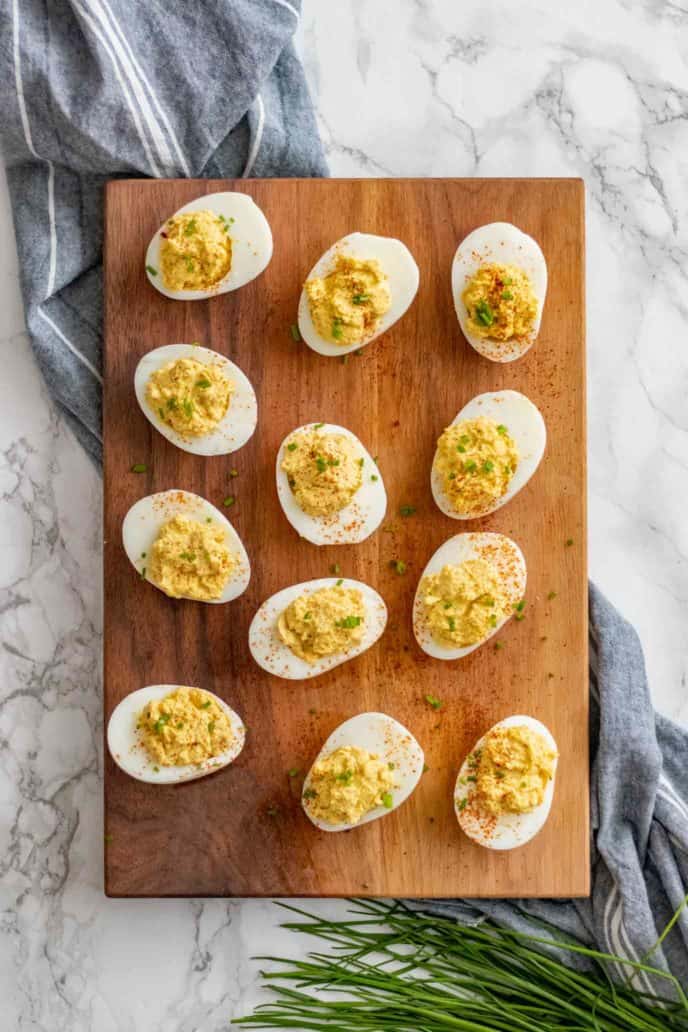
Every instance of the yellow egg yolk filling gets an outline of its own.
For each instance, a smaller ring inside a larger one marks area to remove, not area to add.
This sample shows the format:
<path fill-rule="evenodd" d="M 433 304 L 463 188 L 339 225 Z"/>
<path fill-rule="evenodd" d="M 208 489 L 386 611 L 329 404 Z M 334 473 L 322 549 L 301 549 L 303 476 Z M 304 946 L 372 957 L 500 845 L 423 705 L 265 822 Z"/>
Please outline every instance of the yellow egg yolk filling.
<path fill-rule="evenodd" d="M 519 460 L 518 449 L 506 426 L 484 417 L 464 420 L 446 428 L 438 440 L 435 467 L 441 476 L 445 493 L 456 512 L 465 515 L 478 515 L 491 508 L 506 492 Z"/>
<path fill-rule="evenodd" d="M 146 387 L 146 399 L 152 410 L 156 412 L 161 421 L 183 436 L 199 437 L 211 433 L 226 415 L 235 386 L 224 374 L 219 365 L 202 363 L 192 358 L 181 358 L 166 364 L 155 371 L 148 380 Z"/>
<path fill-rule="evenodd" d="M 339 254 L 332 272 L 323 277 L 314 277 L 305 282 L 305 289 L 312 321 L 319 336 L 330 342 L 344 346 L 363 342 L 376 332 L 381 319 L 391 307 L 391 295 L 388 280 L 377 260 L 364 261 Z"/>
<path fill-rule="evenodd" d="M 489 263 L 481 266 L 465 287 L 462 297 L 467 313 L 469 330 L 476 337 L 502 341 L 527 337 L 533 330 L 538 310 L 538 302 L 528 275 L 518 266 Z"/>
<path fill-rule="evenodd" d="M 227 220 L 208 210 L 202 210 L 176 215 L 167 221 L 161 233 L 160 258 L 162 281 L 167 289 L 176 291 L 191 290 L 207 290 L 218 284 L 230 272 L 232 261 L 232 243 Z"/>
<path fill-rule="evenodd" d="M 365 628 L 365 606 L 360 590 L 337 586 L 330 588 L 322 588 L 308 595 L 300 595 L 279 615 L 277 627 L 280 638 L 297 656 L 309 663 L 314 663 L 320 658 L 349 651 L 361 643 Z"/>
<path fill-rule="evenodd" d="M 475 644 L 483 640 L 507 613 L 508 601 L 497 571 L 483 559 L 470 559 L 458 565 L 447 564 L 437 573 L 426 576 L 421 583 L 421 593 L 425 609 L 425 618 L 432 637 L 439 644 L 449 648 L 460 648 Z"/>
<path fill-rule="evenodd" d="M 219 598 L 230 576 L 238 564 L 240 558 L 227 547 L 225 530 L 215 522 L 202 523 L 181 515 L 177 515 L 162 526 L 152 547 L 147 567 L 149 578 L 168 595 L 175 598 L 183 597 L 201 601 L 207 601 Z"/>
<path fill-rule="evenodd" d="M 286 475 L 297 503 L 304 512 L 312 516 L 324 516 L 333 515 L 347 506 L 362 485 L 362 468 L 364 460 L 359 454 L 352 439 L 340 434 L 323 434 L 314 429 L 292 435 L 285 445 L 281 466 Z"/>
<path fill-rule="evenodd" d="M 333 825 L 357 823 L 374 808 L 381 806 L 392 808 L 394 783 L 393 770 L 389 764 L 380 760 L 378 756 L 356 746 L 343 746 L 317 761 L 311 770 L 308 787 L 304 792 L 304 801 L 311 814 L 319 820 Z"/>
<path fill-rule="evenodd" d="M 142 741 L 152 760 L 161 766 L 176 766 L 201 763 L 228 750 L 233 739 L 231 724 L 225 712 L 210 695 L 196 688 L 180 687 L 159 700 L 150 701 L 137 718 L 137 727 Z"/>
<path fill-rule="evenodd" d="M 480 808 L 496 816 L 506 813 L 527 813 L 542 804 L 547 785 L 553 776 L 557 755 L 542 736 L 526 725 L 494 728 L 485 738 L 482 746 L 473 760 L 475 782 L 475 801 Z"/>

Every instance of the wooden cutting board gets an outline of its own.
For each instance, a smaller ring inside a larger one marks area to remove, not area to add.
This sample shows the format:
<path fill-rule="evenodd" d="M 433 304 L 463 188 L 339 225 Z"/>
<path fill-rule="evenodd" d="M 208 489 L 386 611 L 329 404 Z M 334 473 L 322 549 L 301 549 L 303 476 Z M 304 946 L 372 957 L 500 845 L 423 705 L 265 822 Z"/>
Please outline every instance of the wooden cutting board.
<path fill-rule="evenodd" d="M 105 266 L 105 615 L 104 654 L 105 720 L 125 694 L 152 682 L 197 685 L 217 692 L 242 715 L 248 727 L 247 745 L 237 761 L 222 772 L 182 786 L 157 787 L 133 781 L 105 757 L 105 891 L 112 896 L 581 896 L 589 893 L 584 256 L 584 189 L 581 180 L 430 180 L 118 181 L 107 186 Z M 527 617 L 504 627 L 499 652 L 490 643 L 458 663 L 435 662 L 417 648 L 411 626 L 411 605 L 417 579 L 431 553 L 448 537 L 467 529 L 500 531 L 519 542 L 528 563 Z M 317 258 L 336 240 L 354 229 L 401 238 L 420 267 L 420 290 L 410 310 L 386 335 L 346 362 L 320 357 L 290 336 L 302 283 Z M 247 593 L 226 607 L 171 600 L 138 576 L 121 549 L 121 524 L 128 507 L 145 494 L 177 487 L 197 492 L 219 506 L 229 493 L 237 497 L 229 515 L 251 555 L 253 574 Z M 443 517 L 429 494 L 429 473 L 437 436 L 466 402 L 480 391 L 518 389 L 539 405 L 548 427 L 548 448 L 540 468 L 527 487 L 499 512 L 468 525 Z M 375 648 L 325 675 L 303 683 L 283 682 L 259 670 L 247 650 L 247 626 L 262 600 L 289 584 L 327 575 L 332 564 L 379 589 L 390 610 L 388 630 Z M 385 526 L 362 545 L 318 548 L 299 539 L 279 509 L 274 482 L 275 450 L 288 431 L 312 419 L 349 427 L 379 460 L 390 500 Z M 508 853 L 489 852 L 471 843 L 457 828 L 451 794 L 459 765 L 476 740 L 494 721 L 521 712 L 545 721 L 558 741 L 561 759 L 552 814 L 542 833 L 528 844 Z M 365 709 L 386 711 L 408 726 L 424 748 L 429 768 L 411 799 L 392 815 L 345 834 L 319 833 L 301 813 L 300 779 L 287 776 L 291 768 L 307 769 L 328 733 L 342 720 Z M 466 343 L 457 324 L 450 289 L 450 265 L 457 243 L 475 227 L 498 219 L 512 222 L 540 241 L 549 267 L 549 290 L 539 340 L 524 359 L 504 366 L 482 359 Z M 195 340 L 231 357 L 249 375 L 258 395 L 259 423 L 252 441 L 232 456 L 204 460 L 176 449 L 151 427 L 134 400 L 133 373 L 140 356 L 156 346 Z M 150 286 L 144 274 L 144 253 L 154 231 L 175 209 L 203 193 L 229 189 L 249 193 L 266 214 L 274 234 L 274 257 L 258 280 L 233 293 L 202 302 L 169 301 Z M 393 558 L 405 561 L 409 571 L 400 577 L 388 565 Z M 428 692 L 443 701 L 439 713 L 424 701 Z M 418 508 L 414 517 L 400 518 L 402 504 Z M 135 463 L 146 463 L 146 475 L 129 472 Z"/>

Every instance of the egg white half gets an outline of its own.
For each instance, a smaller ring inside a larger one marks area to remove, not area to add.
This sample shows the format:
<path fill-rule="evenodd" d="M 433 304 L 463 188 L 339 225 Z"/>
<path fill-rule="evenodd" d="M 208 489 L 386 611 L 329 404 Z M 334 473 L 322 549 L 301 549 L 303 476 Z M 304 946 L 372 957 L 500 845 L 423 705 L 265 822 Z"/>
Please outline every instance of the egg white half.
<path fill-rule="evenodd" d="M 142 357 L 137 366 L 134 378 L 135 395 L 143 413 L 153 426 L 170 442 L 186 452 L 202 456 L 211 456 L 231 453 L 242 447 L 254 433 L 257 422 L 257 403 L 255 393 L 249 380 L 239 367 L 224 356 L 210 349 L 192 344 L 173 344 L 154 349 Z M 235 385 L 226 414 L 211 432 L 202 436 L 184 436 L 160 419 L 158 412 L 149 405 L 146 399 L 146 386 L 152 374 L 165 365 L 180 359 L 191 359 L 209 366 L 219 367 L 221 372 Z"/>
<path fill-rule="evenodd" d="M 312 815 L 309 809 L 308 800 L 303 795 L 310 787 L 312 767 L 305 778 L 302 793 L 302 807 L 309 818 L 321 831 L 336 832 L 350 830 L 388 815 L 404 803 L 415 789 L 423 772 L 424 756 L 423 750 L 411 732 L 393 718 L 383 713 L 367 712 L 351 717 L 333 731 L 324 744 L 314 762 L 340 748 L 348 746 L 356 746 L 378 756 L 381 761 L 394 764 L 393 773 L 396 787 L 391 790 L 393 805 L 389 808 L 379 806 L 368 812 L 355 824 L 329 824 Z"/>
<path fill-rule="evenodd" d="M 278 497 L 286 518 L 300 536 L 316 545 L 330 545 L 361 542 L 370 536 L 378 527 L 384 518 L 387 504 L 386 493 L 381 473 L 377 465 L 355 434 L 343 427 L 328 423 L 319 424 L 309 423 L 291 432 L 281 443 L 277 453 L 276 470 L 276 481 Z M 347 506 L 338 512 L 327 516 L 312 516 L 304 512 L 298 504 L 289 484 L 287 475 L 281 468 L 286 442 L 298 434 L 316 428 L 323 434 L 338 434 L 347 437 L 355 444 L 359 457 L 363 458 L 361 486 Z"/>
<path fill-rule="evenodd" d="M 162 526 L 178 514 L 203 523 L 209 518 L 224 529 L 227 548 L 238 557 L 238 563 L 229 578 L 219 599 L 208 600 L 208 604 L 225 603 L 237 598 L 246 590 L 250 579 L 250 562 L 243 544 L 237 532 L 223 514 L 212 504 L 200 496 L 180 489 L 174 489 L 141 498 L 130 508 L 123 521 L 122 534 L 124 549 L 130 561 L 142 577 L 158 587 L 147 572 L 153 544 Z"/>
<path fill-rule="evenodd" d="M 532 238 L 510 223 L 496 222 L 475 229 L 459 244 L 453 260 L 451 273 L 452 291 L 457 317 L 464 335 L 475 350 L 488 359 L 499 362 L 508 362 L 519 358 L 529 350 L 538 335 L 547 291 L 547 265 L 539 244 Z M 510 264 L 520 268 L 529 276 L 538 305 L 538 310 L 532 330 L 527 337 L 519 340 L 499 341 L 477 337 L 469 331 L 466 307 L 461 297 L 469 279 L 486 263 Z"/>
<path fill-rule="evenodd" d="M 151 285 L 168 298 L 179 300 L 196 300 L 205 299 L 235 290 L 257 277 L 268 265 L 272 256 L 273 246 L 272 234 L 267 218 L 249 195 L 238 192 L 217 192 L 204 195 L 181 207 L 168 218 L 194 211 L 210 211 L 229 220 L 235 220 L 231 223 L 229 235 L 232 243 L 232 261 L 230 271 L 223 279 L 206 290 L 188 290 L 176 291 L 166 288 L 163 283 L 160 256 L 161 233 L 165 231 L 166 222 L 157 230 L 148 247 L 145 260 L 146 274 Z M 149 272 L 151 268 L 156 270 L 155 274 Z"/>
<path fill-rule="evenodd" d="M 535 472 L 544 454 L 547 436 L 544 420 L 536 406 L 524 395 L 512 390 L 480 394 L 468 402 L 452 421 L 451 426 L 463 421 L 484 417 L 506 426 L 519 451 L 519 460 L 516 471 L 511 478 L 507 492 L 490 507 L 478 513 L 468 515 L 456 512 L 444 489 L 443 478 L 436 469 L 434 459 L 431 474 L 431 488 L 434 500 L 441 511 L 450 518 L 462 520 L 480 518 L 502 507 L 523 488 Z"/>
<path fill-rule="evenodd" d="M 380 320 L 377 331 L 363 340 L 349 345 L 340 345 L 320 337 L 314 326 L 305 289 L 301 293 L 298 311 L 298 325 L 302 338 L 311 349 L 324 356 L 340 356 L 362 348 L 384 333 L 401 318 L 410 306 L 418 290 L 419 280 L 418 266 L 407 246 L 397 239 L 358 232 L 354 232 L 342 238 L 326 251 L 311 270 L 307 278 L 323 277 L 332 272 L 340 255 L 363 261 L 377 260 L 388 279 L 391 297 L 390 309 Z"/>
<path fill-rule="evenodd" d="M 524 844 L 534 837 L 542 828 L 548 817 L 553 799 L 558 759 L 554 760 L 554 772 L 545 789 L 543 801 L 538 807 L 527 813 L 507 813 L 497 817 L 485 812 L 481 813 L 469 805 L 474 783 L 465 781 L 472 773 L 469 764 L 469 756 L 482 747 L 488 734 L 496 728 L 525 725 L 543 737 L 551 749 L 558 752 L 556 743 L 550 731 L 541 722 L 527 715 L 515 715 L 498 722 L 478 741 L 464 761 L 457 777 L 454 795 L 454 806 L 458 822 L 464 832 L 479 845 L 496 850 L 509 850 Z M 464 799 L 469 800 L 468 804 L 461 804 Z"/>
<path fill-rule="evenodd" d="M 463 658 L 485 643 L 503 627 L 513 615 L 515 605 L 524 597 L 526 586 L 526 562 L 520 548 L 513 540 L 504 535 L 489 532 L 460 533 L 444 542 L 436 551 L 427 564 L 419 580 L 413 604 L 413 626 L 416 639 L 422 650 L 435 659 L 452 660 Z M 421 585 L 426 576 L 439 573 L 445 565 L 459 565 L 467 560 L 481 559 L 486 561 L 497 570 L 508 599 L 506 614 L 480 642 L 459 648 L 448 648 L 435 641 L 427 625 Z"/>
<path fill-rule="evenodd" d="M 248 639 L 250 651 L 258 665 L 275 676 L 295 680 L 304 680 L 317 676 L 358 656 L 369 649 L 383 634 L 387 621 L 387 608 L 381 596 L 367 584 L 347 578 L 330 577 L 308 581 L 285 588 L 273 595 L 262 604 L 251 622 Z M 365 629 L 361 643 L 346 653 L 339 653 L 318 659 L 315 663 L 309 663 L 297 656 L 281 639 L 277 630 L 277 621 L 282 612 L 299 596 L 311 594 L 319 589 L 335 587 L 341 579 L 342 587 L 360 590 L 363 597 L 366 609 Z"/>
<path fill-rule="evenodd" d="M 244 747 L 246 731 L 244 724 L 236 712 L 214 693 L 203 690 L 225 713 L 229 720 L 233 737 L 230 747 L 224 752 L 196 765 L 158 766 L 148 753 L 136 728 L 136 722 L 140 713 L 149 702 L 163 698 L 180 687 L 193 687 L 174 685 L 154 685 L 141 688 L 129 694 L 115 708 L 108 723 L 107 734 L 108 749 L 115 763 L 126 773 L 137 780 L 154 784 L 174 784 L 197 779 L 227 766 L 237 757 Z"/>

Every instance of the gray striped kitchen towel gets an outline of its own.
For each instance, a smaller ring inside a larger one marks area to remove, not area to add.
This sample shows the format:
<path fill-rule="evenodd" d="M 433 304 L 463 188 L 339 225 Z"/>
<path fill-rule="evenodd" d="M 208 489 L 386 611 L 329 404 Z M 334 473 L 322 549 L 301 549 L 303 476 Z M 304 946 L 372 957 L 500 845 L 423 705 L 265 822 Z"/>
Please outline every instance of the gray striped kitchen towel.
<path fill-rule="evenodd" d="M 27 322 L 40 367 L 51 390 L 86 449 L 97 460 L 101 457 L 102 184 L 116 176 L 186 177 L 315 176 L 327 174 L 305 78 L 291 41 L 300 16 L 300 0 L 208 0 L 177 4 L 137 3 L 121 0 L 8 0 L 0 6 L 0 138 L 9 181 Z"/>
<path fill-rule="evenodd" d="M 688 990 L 688 909 L 684 906 L 666 939 L 655 949 L 659 936 L 688 894 L 688 733 L 653 711 L 648 690 L 643 655 L 636 632 L 592 584 L 590 588 L 591 794 L 592 891 L 590 899 L 564 900 L 507 900 L 413 901 L 408 904 L 465 921 L 479 920 L 484 914 L 515 930 L 551 937 L 562 937 L 669 973 Z M 612 974 L 649 995 L 672 998 L 675 989 L 666 978 L 621 966 Z M 586 967 L 587 963 L 568 951 L 561 958 L 573 966 Z"/>

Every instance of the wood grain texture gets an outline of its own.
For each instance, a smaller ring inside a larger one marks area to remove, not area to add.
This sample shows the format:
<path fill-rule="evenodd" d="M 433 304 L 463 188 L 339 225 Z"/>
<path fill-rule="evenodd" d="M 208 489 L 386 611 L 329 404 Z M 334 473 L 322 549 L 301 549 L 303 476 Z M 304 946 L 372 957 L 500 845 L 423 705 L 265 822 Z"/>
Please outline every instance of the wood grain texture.
<path fill-rule="evenodd" d="M 286 180 L 278 181 L 119 181 L 107 185 L 105 273 L 105 719 L 125 694 L 148 683 L 200 685 L 224 697 L 244 718 L 249 730 L 246 748 L 231 768 L 184 786 L 158 787 L 136 783 L 105 757 L 106 891 L 111 896 L 385 895 L 390 896 L 575 896 L 589 893 L 584 298 L 584 191 L 580 180 Z M 449 536 L 467 529 L 490 529 L 511 535 L 523 549 L 528 565 L 527 617 L 501 631 L 502 651 L 486 645 L 458 663 L 433 662 L 414 643 L 410 608 L 418 577 L 431 553 Z M 410 310 L 386 335 L 346 363 L 318 356 L 289 336 L 303 279 L 329 244 L 354 229 L 399 237 L 409 246 L 421 270 L 420 292 Z M 145 494 L 174 487 L 193 490 L 219 505 L 229 492 L 238 500 L 229 513 L 250 554 L 254 574 L 246 594 L 226 607 L 171 600 L 139 578 L 121 549 L 121 522 L 130 505 Z M 431 501 L 429 475 L 436 439 L 466 401 L 480 392 L 508 388 L 521 390 L 539 406 L 548 427 L 548 446 L 542 465 L 527 487 L 499 512 L 468 525 L 445 518 Z M 452 789 L 460 762 L 479 736 L 500 717 L 527 712 L 547 723 L 558 741 L 561 757 L 552 815 L 540 836 L 509 854 L 485 851 L 464 838 L 453 815 Z M 258 669 L 247 650 L 247 627 L 260 602 L 285 585 L 325 575 L 335 561 L 345 575 L 366 581 L 382 593 L 391 613 L 382 642 L 360 657 L 306 683 L 281 682 Z M 275 449 L 288 431 L 309 420 L 338 422 L 353 430 L 379 462 L 390 499 L 385 528 L 361 545 L 318 548 L 299 539 L 280 511 L 274 483 Z M 424 747 L 429 768 L 412 798 L 391 815 L 347 834 L 318 833 L 301 812 L 298 779 L 288 779 L 289 768 L 307 768 L 330 730 L 351 714 L 371 709 L 386 711 L 408 726 Z M 165 343 L 198 341 L 233 358 L 252 380 L 260 403 L 258 429 L 250 443 L 232 456 L 204 460 L 175 449 L 144 419 L 133 397 L 133 372 L 142 353 Z M 478 224 L 510 220 L 541 242 L 551 277 L 539 341 L 523 360 L 502 366 L 479 357 L 465 342 L 454 315 L 449 271 L 457 243 Z M 149 286 L 143 271 L 145 249 L 156 227 L 178 207 L 202 193 L 231 188 L 251 194 L 273 226 L 274 256 L 263 276 L 236 292 L 204 302 L 172 302 Z M 423 699 L 428 692 L 444 701 L 439 715 Z M 388 568 L 397 557 L 409 564 L 405 577 Z M 405 504 L 417 506 L 417 514 L 403 520 L 397 512 Z M 131 474 L 132 463 L 147 463 L 145 475 Z"/>

